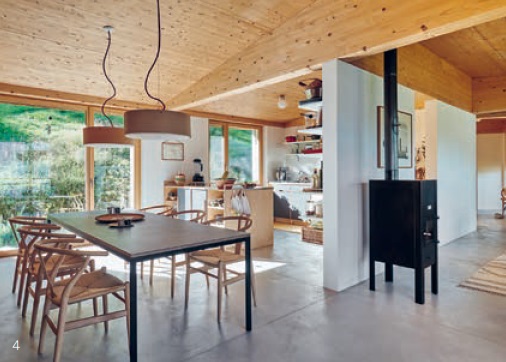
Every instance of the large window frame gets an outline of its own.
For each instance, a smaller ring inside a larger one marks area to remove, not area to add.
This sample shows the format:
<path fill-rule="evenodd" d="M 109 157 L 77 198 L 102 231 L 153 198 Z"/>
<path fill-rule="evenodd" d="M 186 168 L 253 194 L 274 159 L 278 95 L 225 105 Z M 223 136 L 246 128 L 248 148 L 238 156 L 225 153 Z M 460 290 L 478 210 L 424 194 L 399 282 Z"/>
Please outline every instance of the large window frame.
<path fill-rule="evenodd" d="M 100 107 L 96 106 L 92 106 L 75 104 L 53 100 L 28 99 L 10 96 L 0 95 L 0 103 L 6 103 L 16 105 L 39 107 L 84 112 L 86 119 L 86 126 L 94 126 L 94 114 L 101 112 Z M 85 206 L 86 210 L 94 210 L 94 190 L 93 186 L 94 174 L 94 149 L 91 147 L 86 147 L 85 154 Z M 133 148 L 134 156 L 134 168 L 133 173 L 134 193 L 134 208 L 140 208 L 141 202 L 141 142 L 135 139 Z M 123 115 L 126 110 L 107 109 L 108 114 Z"/>
<path fill-rule="evenodd" d="M 263 182 L 263 170 L 264 166 L 263 157 L 264 153 L 263 140 L 263 126 L 240 123 L 222 121 L 214 120 L 209 120 L 209 128 L 212 126 L 218 126 L 223 128 L 224 148 L 224 162 L 225 168 L 229 168 L 229 128 L 232 128 L 248 130 L 253 130 L 258 132 L 258 152 L 259 174 L 259 180 L 252 180 L 262 184 Z M 211 170 L 211 157 L 209 157 L 208 169 Z M 211 146 L 210 141 L 209 143 L 209 149 Z"/>

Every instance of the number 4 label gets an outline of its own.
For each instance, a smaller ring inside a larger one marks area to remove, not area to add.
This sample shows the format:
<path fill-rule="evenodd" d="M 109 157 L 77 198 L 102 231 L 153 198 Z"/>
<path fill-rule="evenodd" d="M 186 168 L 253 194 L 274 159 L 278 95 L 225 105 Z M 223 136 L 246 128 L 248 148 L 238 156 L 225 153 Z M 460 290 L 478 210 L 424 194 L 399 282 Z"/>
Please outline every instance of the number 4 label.
<path fill-rule="evenodd" d="M 12 348 L 18 350 L 20 349 L 19 342 L 20 341 L 16 340 Z"/>

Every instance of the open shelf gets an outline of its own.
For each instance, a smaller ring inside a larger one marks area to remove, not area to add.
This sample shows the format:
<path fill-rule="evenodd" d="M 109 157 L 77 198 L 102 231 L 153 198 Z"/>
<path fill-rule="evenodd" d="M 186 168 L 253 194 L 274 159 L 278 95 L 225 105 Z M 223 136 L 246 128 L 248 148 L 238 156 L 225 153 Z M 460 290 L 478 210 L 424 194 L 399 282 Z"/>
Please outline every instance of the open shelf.
<path fill-rule="evenodd" d="M 286 154 L 286 156 L 295 156 L 300 157 L 298 156 L 305 158 L 322 158 L 323 153 L 306 153 L 308 154 L 300 153 L 294 153 L 290 154 Z"/>
<path fill-rule="evenodd" d="M 319 127 L 309 128 L 298 130 L 298 133 L 302 134 L 313 135 L 322 135 L 322 128 L 321 126 Z"/>
<path fill-rule="evenodd" d="M 285 145 L 304 144 L 311 144 L 318 143 L 322 142 L 322 139 L 318 139 L 316 140 L 308 140 L 302 141 L 288 142 L 284 142 Z"/>
<path fill-rule="evenodd" d="M 322 105 L 322 97 L 317 97 L 319 98 L 314 98 L 312 99 L 299 101 L 299 109 L 300 109 L 317 112 Z"/>

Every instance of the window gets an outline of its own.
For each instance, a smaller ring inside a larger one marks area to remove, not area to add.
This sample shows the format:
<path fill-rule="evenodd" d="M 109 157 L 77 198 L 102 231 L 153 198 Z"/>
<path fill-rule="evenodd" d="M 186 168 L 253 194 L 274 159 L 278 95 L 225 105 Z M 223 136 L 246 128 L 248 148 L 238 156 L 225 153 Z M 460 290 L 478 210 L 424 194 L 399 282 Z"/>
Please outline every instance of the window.
<path fill-rule="evenodd" d="M 94 189 L 94 209 L 105 209 L 110 206 L 118 206 L 122 208 L 134 208 L 133 197 L 133 176 L 134 172 L 133 167 L 133 148 L 127 147 L 119 148 L 94 148 L 94 177 L 93 181 Z M 123 116 L 115 115 L 109 115 L 115 127 L 123 127 Z M 100 114 L 94 114 L 95 124 L 106 124 L 108 121 Z"/>
<path fill-rule="evenodd" d="M 84 112 L 9 104 L 0 104 L 0 246 L 14 246 L 15 244 L 7 219 L 15 215 L 45 215 L 50 212 L 83 211 L 85 202 L 85 149 L 82 143 L 82 129 L 86 123 L 86 116 Z"/>
<path fill-rule="evenodd" d="M 225 170 L 228 170 L 228 177 L 236 178 L 240 182 L 246 181 L 260 183 L 262 178 L 261 155 L 261 146 L 262 128 L 253 126 L 229 124 L 216 122 L 211 122 L 209 128 L 209 146 L 210 150 L 209 165 L 211 180 L 221 177 Z"/>

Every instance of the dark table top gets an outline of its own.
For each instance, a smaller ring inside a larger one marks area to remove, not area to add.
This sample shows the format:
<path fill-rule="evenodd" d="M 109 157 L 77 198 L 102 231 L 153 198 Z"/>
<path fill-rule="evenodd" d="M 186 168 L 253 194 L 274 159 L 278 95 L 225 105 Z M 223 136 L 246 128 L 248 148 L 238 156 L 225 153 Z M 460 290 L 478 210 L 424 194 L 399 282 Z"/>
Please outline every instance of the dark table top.
<path fill-rule="evenodd" d="M 145 220 L 133 223 L 134 227 L 124 228 L 111 228 L 106 224 L 95 221 L 95 217 L 106 212 L 102 211 L 93 211 L 91 212 L 78 212 L 50 214 L 48 219 L 83 238 L 88 240 L 127 261 L 138 261 L 151 259 L 163 256 L 192 251 L 243 241 L 251 235 L 247 233 L 239 232 L 227 229 L 202 225 L 186 221 L 169 218 L 165 216 L 146 213 Z"/>

